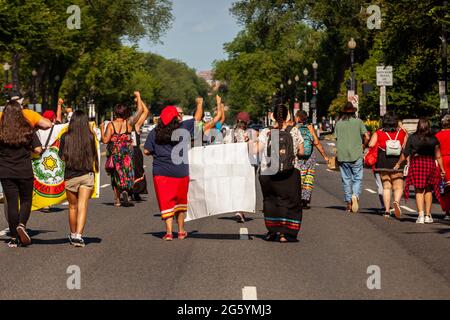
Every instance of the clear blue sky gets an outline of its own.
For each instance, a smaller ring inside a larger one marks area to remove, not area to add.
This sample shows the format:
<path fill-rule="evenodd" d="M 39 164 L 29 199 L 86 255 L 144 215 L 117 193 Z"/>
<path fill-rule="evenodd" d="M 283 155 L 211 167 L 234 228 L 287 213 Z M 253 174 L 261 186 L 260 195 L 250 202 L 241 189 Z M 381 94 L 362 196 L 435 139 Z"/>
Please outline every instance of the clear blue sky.
<path fill-rule="evenodd" d="M 198 71 L 211 70 L 213 61 L 226 58 L 223 48 L 223 44 L 234 39 L 240 28 L 234 18 L 229 12 L 233 0 L 173 0 L 173 11 L 174 19 L 172 27 L 161 40 L 164 41 L 162 45 L 151 44 L 147 41 L 141 41 L 140 46 L 141 50 L 148 51 L 159 54 L 167 58 L 181 60 Z"/>

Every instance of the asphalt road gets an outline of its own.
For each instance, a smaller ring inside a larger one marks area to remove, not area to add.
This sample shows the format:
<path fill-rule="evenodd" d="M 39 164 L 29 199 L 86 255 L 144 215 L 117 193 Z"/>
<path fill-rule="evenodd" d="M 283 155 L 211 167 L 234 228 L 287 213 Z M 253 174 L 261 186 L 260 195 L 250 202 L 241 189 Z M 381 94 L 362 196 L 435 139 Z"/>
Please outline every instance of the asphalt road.
<path fill-rule="evenodd" d="M 191 234 L 187 240 L 168 243 L 161 241 L 164 229 L 162 221 L 156 215 L 158 211 L 152 185 L 149 181 L 150 196 L 133 208 L 113 208 L 113 192 L 108 185 L 103 188 L 101 199 L 91 201 L 86 232 L 88 247 L 77 250 L 68 244 L 67 206 L 57 206 L 52 213 L 33 213 L 28 227 L 33 230 L 33 245 L 27 248 L 10 249 L 2 242 L 8 240 L 2 231 L 8 226 L 0 215 L 0 266 L 2 273 L 0 280 L 0 299 L 185 299 L 190 300 L 205 299 L 236 300 L 257 298 L 261 300 L 286 299 L 450 299 L 450 224 L 441 220 L 439 207 L 434 205 L 437 221 L 432 225 L 419 226 L 415 224 L 415 213 L 407 213 L 401 221 L 385 220 L 373 210 L 379 206 L 377 196 L 370 192 L 376 188 L 370 172 L 365 175 L 364 190 L 361 214 L 349 215 L 343 211 L 342 192 L 338 172 L 328 172 L 324 165 L 320 165 L 312 210 L 305 212 L 302 232 L 299 243 L 285 244 L 265 242 L 261 237 L 266 233 L 261 212 L 261 198 L 258 190 L 257 212 L 244 226 L 232 220 L 232 214 L 217 216 L 189 223 L 187 227 Z M 68 290 L 69 266 L 79 266 L 81 277 L 81 290 Z M 369 290 L 367 283 L 371 266 L 379 266 L 381 290 Z M 240 238 L 241 228 L 248 228 L 249 239 Z M 102 186 L 110 183 L 106 176 L 102 175 Z M 150 159 L 146 159 L 148 174 L 151 166 Z M 414 202 L 405 205 L 414 210 Z"/>

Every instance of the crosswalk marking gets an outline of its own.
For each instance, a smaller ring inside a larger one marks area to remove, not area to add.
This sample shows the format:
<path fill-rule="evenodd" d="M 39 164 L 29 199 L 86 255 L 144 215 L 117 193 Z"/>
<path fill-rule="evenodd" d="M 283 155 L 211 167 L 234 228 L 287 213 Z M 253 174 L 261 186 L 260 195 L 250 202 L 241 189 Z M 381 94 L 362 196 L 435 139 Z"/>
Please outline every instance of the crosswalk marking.
<path fill-rule="evenodd" d="M 249 240 L 249 232 L 247 228 L 241 228 L 240 231 L 240 240 Z"/>
<path fill-rule="evenodd" d="M 416 211 L 406 206 L 401 206 L 401 208 L 411 213 L 416 213 Z"/>
<path fill-rule="evenodd" d="M 257 297 L 257 288 L 252 286 L 247 286 L 242 289 L 243 300 L 249 301 L 253 301 L 258 300 Z"/>

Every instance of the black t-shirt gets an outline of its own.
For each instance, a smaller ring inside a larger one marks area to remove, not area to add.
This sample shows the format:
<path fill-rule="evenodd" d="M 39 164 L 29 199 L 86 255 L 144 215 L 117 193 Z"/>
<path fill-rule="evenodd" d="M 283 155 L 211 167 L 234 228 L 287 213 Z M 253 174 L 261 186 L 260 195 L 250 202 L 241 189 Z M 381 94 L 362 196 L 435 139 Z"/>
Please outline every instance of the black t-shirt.
<path fill-rule="evenodd" d="M 65 172 L 64 176 L 65 180 L 68 180 L 74 178 L 83 176 L 88 174 L 93 173 L 93 170 L 80 170 L 72 168 L 71 168 L 66 165 L 65 168 Z M 60 143 L 59 156 L 64 162 L 63 156 L 65 143 L 65 139 L 66 133 L 61 136 Z"/>
<path fill-rule="evenodd" d="M 32 166 L 31 154 L 34 149 L 42 146 L 38 137 L 35 132 L 27 145 L 19 147 L 14 147 L 5 145 L 0 143 L 0 179 L 29 179 L 34 177 Z"/>
<path fill-rule="evenodd" d="M 417 155 L 424 156 L 434 156 L 435 154 L 436 147 L 440 145 L 438 139 L 434 136 L 421 136 L 417 134 L 413 134 L 408 140 L 404 152 L 405 156 L 413 156 Z"/>

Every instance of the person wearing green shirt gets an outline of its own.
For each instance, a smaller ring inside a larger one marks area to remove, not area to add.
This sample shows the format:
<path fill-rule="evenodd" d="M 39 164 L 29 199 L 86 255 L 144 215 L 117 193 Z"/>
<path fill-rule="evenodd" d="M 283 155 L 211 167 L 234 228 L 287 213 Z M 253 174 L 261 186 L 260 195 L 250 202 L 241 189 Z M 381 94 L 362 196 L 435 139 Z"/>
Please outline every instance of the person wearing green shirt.
<path fill-rule="evenodd" d="M 339 163 L 345 197 L 346 207 L 347 212 L 357 213 L 359 210 L 359 201 L 362 190 L 363 170 L 363 158 L 364 146 L 369 140 L 370 136 L 362 120 L 356 118 L 356 113 L 357 109 L 349 101 L 343 109 L 341 117 L 336 126 L 334 135 L 337 141 L 337 159 Z"/>

